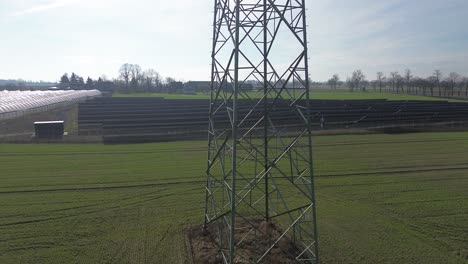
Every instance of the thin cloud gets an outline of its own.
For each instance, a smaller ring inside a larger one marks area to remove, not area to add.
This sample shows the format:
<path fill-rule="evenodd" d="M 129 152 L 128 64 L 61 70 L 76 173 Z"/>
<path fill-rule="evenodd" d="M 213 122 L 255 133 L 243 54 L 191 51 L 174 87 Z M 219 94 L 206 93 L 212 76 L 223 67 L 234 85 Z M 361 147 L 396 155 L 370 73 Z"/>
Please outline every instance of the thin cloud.
<path fill-rule="evenodd" d="M 36 6 L 20 11 L 14 13 L 9 16 L 16 17 L 21 16 L 38 13 L 44 12 L 53 9 L 59 8 L 70 5 L 78 1 L 79 0 L 57 0 L 49 3 Z"/>
<path fill-rule="evenodd" d="M 74 71 L 86 76 L 104 73 L 109 76 L 115 76 L 120 65 L 125 62 L 139 63 L 143 68 L 155 68 L 163 75 L 189 80 L 209 79 L 210 72 L 211 36 L 213 1 L 176 0 L 172 1 L 154 0 L 0 0 L 0 35 L 9 37 L 0 40 L 0 56 L 4 62 L 0 67 L 1 77 L 21 77 L 31 79 L 54 79 L 64 71 Z M 354 69 L 362 69 L 370 79 L 377 71 L 388 72 L 409 68 L 417 75 L 424 76 L 431 75 L 435 67 L 446 73 L 456 71 L 464 75 L 468 75 L 468 40 L 465 19 L 468 15 L 468 0 L 426 0 L 416 1 L 394 0 L 381 1 L 369 0 L 322 0 L 307 1 L 308 34 L 311 75 L 314 80 L 328 80 L 335 72 L 345 79 Z M 278 36 L 277 41 L 288 57 L 291 44 L 285 38 Z M 39 67 L 30 58 L 52 59 L 58 62 Z M 62 34 L 60 38 L 54 38 L 58 32 L 66 32 L 73 27 L 73 34 Z M 36 38 L 34 42 L 30 41 L 32 35 Z"/>

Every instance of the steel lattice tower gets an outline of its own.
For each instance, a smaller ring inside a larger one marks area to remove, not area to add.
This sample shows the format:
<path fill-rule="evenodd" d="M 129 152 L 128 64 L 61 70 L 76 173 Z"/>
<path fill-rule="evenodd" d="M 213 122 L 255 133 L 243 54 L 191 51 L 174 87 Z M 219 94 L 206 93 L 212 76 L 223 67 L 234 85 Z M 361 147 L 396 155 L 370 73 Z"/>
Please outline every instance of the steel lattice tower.
<path fill-rule="evenodd" d="M 248 263 L 271 262 L 271 254 L 286 243 L 295 243 L 297 251 L 287 253 L 300 263 L 319 263 L 318 252 L 311 135 L 305 0 L 215 0 L 213 30 L 211 96 L 209 122 L 209 146 L 206 187 L 205 228 L 214 230 L 219 253 L 225 263 Z M 276 236 L 264 230 L 273 224 L 278 227 Z M 245 251 L 247 241 L 255 250 Z M 254 87 L 258 90 L 252 89 L 251 80 L 256 80 Z"/>

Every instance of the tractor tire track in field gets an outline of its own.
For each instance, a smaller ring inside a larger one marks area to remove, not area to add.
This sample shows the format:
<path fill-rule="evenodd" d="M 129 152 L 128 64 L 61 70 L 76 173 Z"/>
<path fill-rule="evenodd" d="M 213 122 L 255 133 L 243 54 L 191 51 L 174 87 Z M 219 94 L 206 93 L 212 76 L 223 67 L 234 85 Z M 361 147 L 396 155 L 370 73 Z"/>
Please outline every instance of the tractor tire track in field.
<path fill-rule="evenodd" d="M 56 217 L 51 217 L 47 218 L 39 219 L 24 221 L 20 221 L 9 223 L 4 224 L 0 224 L 0 227 L 4 227 L 20 225 L 27 224 L 37 223 L 50 221 L 66 219 L 84 215 L 86 215 L 100 212 L 109 211 L 109 210 L 121 208 L 121 206 L 113 206 L 115 207 L 111 207 L 104 209 L 91 211 L 83 213 L 71 215 Z"/>
<path fill-rule="evenodd" d="M 52 243 L 50 244 L 41 245 L 39 244 L 35 244 L 31 246 L 25 247 L 19 247 L 13 248 L 3 251 L 2 250 L 2 254 L 14 252 L 19 251 L 30 250 L 47 249 L 53 248 L 57 246 L 57 245 Z"/>
<path fill-rule="evenodd" d="M 454 167 L 458 166 L 462 167 L 464 166 L 468 166 L 468 163 L 464 162 L 460 163 L 453 163 L 449 164 L 445 163 L 441 164 L 436 164 L 432 163 L 431 165 L 415 165 L 417 164 L 411 165 L 391 166 L 374 166 L 367 168 L 367 171 L 371 171 L 374 169 L 388 170 L 397 169 L 411 169 L 428 168 L 439 169 L 449 167 Z M 335 170 L 336 172 L 343 171 L 350 171 L 347 169 L 343 169 L 339 170 Z"/>
<path fill-rule="evenodd" d="M 182 181 L 158 183 L 132 185 L 114 186 L 92 187 L 61 188 L 55 189 L 31 190 L 26 190 L 4 191 L 0 192 L 0 195 L 5 195 L 29 193 L 41 193 L 56 192 L 79 191 L 97 191 L 121 189 L 144 188 L 148 188 L 162 186 L 193 184 L 205 184 L 205 180 L 196 180 L 192 181 Z M 427 168 L 399 170 L 368 171 L 360 171 L 349 173 L 316 173 L 316 177 L 346 177 L 355 176 L 378 175 L 404 174 L 411 173 L 446 171 L 463 171 L 468 170 L 468 166 L 450 166 L 452 167 L 438 168 Z M 395 167 L 386 167 L 389 168 L 411 168 L 411 166 L 397 166 Z M 174 179 L 188 179 L 194 177 L 180 177 Z M 447 179 L 439 179 L 443 181 Z"/>
<path fill-rule="evenodd" d="M 14 185 L 18 188 L 44 187 L 65 186 L 75 186 L 78 184 L 74 183 L 59 183 L 55 184 L 44 184 L 24 185 Z M 107 184 L 105 185 L 116 184 L 129 184 L 141 182 L 142 181 L 137 181 L 133 180 L 135 181 L 114 181 L 98 182 L 92 183 L 94 182 L 90 182 L 86 183 L 91 185 L 94 184 L 99 185 Z M 41 177 L 41 179 L 52 177 L 57 178 L 61 178 L 65 176 L 61 175 L 58 175 L 56 176 L 51 176 Z M 35 176 L 30 176 L 32 177 L 22 177 L 22 179 L 28 179 L 33 178 L 37 179 L 39 177 Z M 18 178 L 1 178 L 4 180 L 11 180 L 16 179 Z M 188 177 L 184 177 L 186 178 L 170 178 L 173 179 L 188 179 Z"/>
<path fill-rule="evenodd" d="M 46 211 L 42 211 L 40 212 L 41 214 L 50 213 L 62 212 L 71 210 L 88 208 L 91 207 L 93 207 L 100 204 L 93 204 L 91 205 L 79 206 L 67 208 L 52 210 Z M 0 219 L 4 219 L 22 217 L 29 217 L 32 215 L 26 214 L 15 214 L 17 215 L 12 215 L 0 216 Z"/>
<path fill-rule="evenodd" d="M 18 240 L 35 239 L 36 239 L 39 237 L 35 235 L 22 235 L 24 236 L 19 236 L 8 238 L 7 239 L 3 238 L 0 239 L 0 243 L 7 243 Z"/>
<path fill-rule="evenodd" d="M 463 212 L 459 213 L 448 213 L 436 214 L 426 215 L 414 217 L 415 218 L 419 219 L 434 218 L 439 217 L 443 217 L 450 216 L 448 217 L 459 216 L 463 216 L 468 215 L 468 212 Z"/>
<path fill-rule="evenodd" d="M 0 157 L 5 156 L 9 157 L 14 156 L 65 156 L 88 155 L 119 155 L 142 154 L 148 154 L 169 153 L 192 152 L 204 151 L 208 148 L 202 147 L 198 148 L 178 149 L 164 149 L 160 150 L 142 151 L 99 151 L 93 152 L 95 151 L 83 152 L 69 152 L 65 151 L 61 152 L 34 153 L 11 152 L 7 153 L 0 153 Z"/>
<path fill-rule="evenodd" d="M 108 201 L 110 202 L 100 203 L 96 203 L 87 205 L 79 206 L 72 207 L 59 209 L 43 211 L 39 212 L 42 214 L 54 213 L 68 211 L 78 209 L 89 208 L 97 206 L 101 206 L 114 203 L 116 202 L 112 201 Z M 152 195 L 156 192 L 153 191 L 153 192 L 131 196 L 119 199 L 119 202 L 125 201 L 137 198 L 145 197 L 146 196 Z M 24 214 L 16 214 L 18 215 L 14 215 L 0 216 L 0 219 L 4 219 L 18 217 L 29 217 L 32 215 Z M 157 193 L 158 192 L 170 190 L 167 188 L 165 189 L 158 189 Z"/>
<path fill-rule="evenodd" d="M 63 151 L 59 152 L 37 153 L 16 152 L 12 152 L 0 153 L 0 157 L 5 156 L 9 157 L 14 156 L 65 156 L 88 155 L 118 155 L 141 154 L 173 153 L 206 151 L 206 147 L 202 147 L 198 148 L 191 148 L 169 149 L 162 149 L 147 151 L 101 151 L 71 152 Z M 435 142 L 453 142 L 462 141 L 466 142 L 466 139 L 425 139 L 423 140 L 406 140 L 384 141 L 370 141 L 348 142 L 326 143 L 319 143 L 312 145 L 315 147 L 331 147 L 338 146 L 369 145 L 392 144 L 422 143 Z"/>
<path fill-rule="evenodd" d="M 88 187 L 66 188 L 55 189 L 35 190 L 26 190 L 6 191 L 0 192 L 0 195 L 20 194 L 23 193 L 40 193 L 55 192 L 78 191 L 102 191 L 106 190 L 125 189 L 142 188 L 146 188 L 162 186 L 178 185 L 191 184 L 198 184 L 205 183 L 205 180 L 196 180 L 198 181 L 175 182 L 156 183 L 150 184 L 133 185 L 117 186 L 92 187 Z"/>
<path fill-rule="evenodd" d="M 390 185 L 393 185 L 397 183 L 410 183 L 431 182 L 437 182 L 444 181 L 457 180 L 461 180 L 466 179 L 466 177 L 462 178 L 463 177 L 458 177 L 460 178 L 440 179 L 419 180 L 403 181 L 381 182 L 357 183 L 335 184 L 321 184 L 316 188 L 330 188 L 347 186 L 347 187 L 368 186 Z M 435 190 L 433 189 L 419 189 L 415 190 L 411 189 L 413 190 L 401 190 L 400 192 L 404 193 L 405 192 L 415 192 L 420 191 Z"/>
<path fill-rule="evenodd" d="M 438 199 L 420 200 L 409 201 L 399 202 L 388 202 L 378 203 L 379 205 L 383 205 L 388 206 L 388 205 L 392 206 L 397 205 L 411 204 L 424 203 L 444 202 L 451 201 L 455 201 L 464 200 L 467 198 L 465 197 L 456 197 L 458 198 L 444 199 Z"/>
<path fill-rule="evenodd" d="M 423 140 L 409 140 L 387 141 L 367 141 L 353 142 L 349 142 L 325 143 L 313 144 L 313 147 L 329 147 L 340 146 L 344 146 L 351 145 L 349 146 L 358 145 L 371 145 L 392 144 L 399 144 L 418 143 L 439 142 L 453 142 L 462 141 L 466 142 L 466 139 L 427 139 Z"/>
<path fill-rule="evenodd" d="M 96 213 L 100 213 L 116 209 L 120 209 L 135 205 L 144 203 L 161 199 L 171 196 L 177 195 L 181 193 L 186 193 L 186 192 L 195 190 L 202 189 L 200 186 L 196 188 L 192 188 L 188 190 L 182 190 L 178 192 L 169 193 L 169 194 L 162 195 L 148 199 L 138 201 L 129 203 L 122 205 L 122 204 L 110 207 L 104 208 L 99 208 L 95 210 L 76 214 L 64 216 L 56 217 L 51 217 L 40 219 L 12 222 L 13 223 L 0 224 L 0 227 L 5 227 L 19 225 L 35 223 L 51 221 L 72 218 L 80 216 L 88 215 Z M 122 200 L 120 200 L 115 203 L 121 203 Z M 165 190 L 170 190 L 169 188 Z M 137 197 L 133 197 L 133 199 L 135 198 Z"/>
<path fill-rule="evenodd" d="M 358 176 L 373 175 L 380 174 L 378 175 L 399 174 L 413 173 L 426 172 L 449 171 L 451 171 L 462 170 L 460 171 L 468 170 L 468 166 L 461 166 L 459 167 L 456 166 L 452 167 L 441 168 L 423 169 L 416 169 L 410 170 L 412 169 L 402 170 L 385 171 L 357 172 L 350 173 L 336 174 L 318 174 L 315 176 L 322 177 L 339 177 Z"/>

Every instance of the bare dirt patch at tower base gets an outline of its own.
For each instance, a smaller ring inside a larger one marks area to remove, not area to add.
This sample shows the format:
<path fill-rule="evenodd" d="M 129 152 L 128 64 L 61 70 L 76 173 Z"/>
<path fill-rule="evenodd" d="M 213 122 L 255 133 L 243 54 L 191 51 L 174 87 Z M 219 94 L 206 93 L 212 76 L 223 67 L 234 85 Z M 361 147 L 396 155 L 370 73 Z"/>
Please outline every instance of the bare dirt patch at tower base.
<path fill-rule="evenodd" d="M 251 229 L 245 221 L 237 221 L 236 226 L 236 244 L 241 240 L 243 241 L 236 247 L 236 254 L 235 263 L 256 263 L 256 259 L 263 255 L 277 239 L 281 236 L 282 232 L 274 223 L 268 223 L 262 220 L 249 221 L 255 226 L 255 232 L 249 232 Z M 224 263 L 218 248 L 218 230 L 216 224 L 212 223 L 204 232 L 203 225 L 190 227 L 186 230 L 188 239 L 189 251 L 193 263 L 197 264 L 202 263 L 214 263 L 212 264 Z M 272 249 L 269 254 L 262 259 L 261 263 L 297 263 L 296 258 L 302 251 L 285 235 Z"/>

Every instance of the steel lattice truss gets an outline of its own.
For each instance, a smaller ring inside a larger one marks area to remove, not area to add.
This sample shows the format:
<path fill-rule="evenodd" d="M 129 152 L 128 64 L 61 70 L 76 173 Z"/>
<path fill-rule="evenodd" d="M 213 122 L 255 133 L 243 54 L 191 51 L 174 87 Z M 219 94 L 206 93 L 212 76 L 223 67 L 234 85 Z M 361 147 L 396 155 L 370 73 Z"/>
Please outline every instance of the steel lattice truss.
<path fill-rule="evenodd" d="M 318 263 L 318 249 L 316 233 L 316 217 L 312 163 L 312 149 L 309 107 L 309 90 L 305 12 L 304 0 L 215 0 L 212 61 L 212 83 L 209 128 L 209 148 L 206 189 L 205 227 L 215 226 L 217 246 L 225 263 L 249 263 L 268 262 L 272 252 L 284 241 L 294 242 L 298 249 L 292 258 L 299 263 Z M 258 219 L 264 222 L 271 222 L 280 227 L 277 236 L 264 237 Z M 261 253 L 245 252 L 245 241 L 258 243 Z M 281 116 L 286 112 L 292 112 L 301 122 L 292 124 Z M 255 91 L 248 84 L 256 80 Z M 225 122 L 227 115 L 229 122 Z"/>

